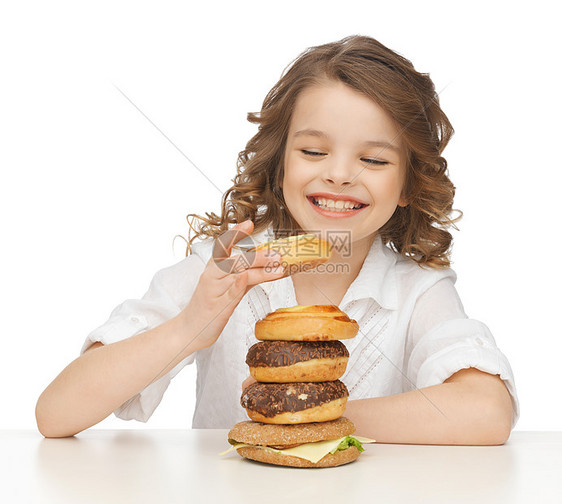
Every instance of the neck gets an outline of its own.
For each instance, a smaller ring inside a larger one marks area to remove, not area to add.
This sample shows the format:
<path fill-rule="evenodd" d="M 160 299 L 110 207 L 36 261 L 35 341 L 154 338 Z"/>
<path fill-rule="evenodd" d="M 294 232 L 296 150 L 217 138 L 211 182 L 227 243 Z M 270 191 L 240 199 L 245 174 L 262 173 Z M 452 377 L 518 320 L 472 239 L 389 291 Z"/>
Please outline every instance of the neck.
<path fill-rule="evenodd" d="M 334 249 L 330 260 L 319 267 L 320 272 L 314 270 L 295 274 L 292 277 L 298 304 L 339 304 L 348 288 L 358 275 L 375 237 L 369 236 L 361 240 L 351 243 L 350 250 L 341 252 Z"/>

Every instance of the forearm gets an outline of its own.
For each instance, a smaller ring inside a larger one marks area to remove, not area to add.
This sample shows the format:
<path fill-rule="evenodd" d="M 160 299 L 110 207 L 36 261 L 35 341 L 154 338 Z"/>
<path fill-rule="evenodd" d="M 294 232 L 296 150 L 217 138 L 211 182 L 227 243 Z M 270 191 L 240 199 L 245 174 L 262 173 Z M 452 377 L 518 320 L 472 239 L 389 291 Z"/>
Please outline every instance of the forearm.
<path fill-rule="evenodd" d="M 438 385 L 391 396 L 376 398 L 348 401 L 345 415 L 355 423 L 359 435 L 370 437 L 382 443 L 457 445 L 490 445 L 503 444 L 509 436 L 511 424 L 507 409 L 512 407 L 505 403 L 505 396 L 493 393 L 483 393 L 464 383 L 444 383 Z"/>
<path fill-rule="evenodd" d="M 124 340 L 88 351 L 68 365 L 43 392 L 37 401 L 36 412 L 37 425 L 41 433 L 47 437 L 61 437 L 73 435 L 99 422 L 157 378 L 163 376 L 182 360 L 199 349 L 199 340 L 191 333 L 183 313 L 151 330 Z"/>

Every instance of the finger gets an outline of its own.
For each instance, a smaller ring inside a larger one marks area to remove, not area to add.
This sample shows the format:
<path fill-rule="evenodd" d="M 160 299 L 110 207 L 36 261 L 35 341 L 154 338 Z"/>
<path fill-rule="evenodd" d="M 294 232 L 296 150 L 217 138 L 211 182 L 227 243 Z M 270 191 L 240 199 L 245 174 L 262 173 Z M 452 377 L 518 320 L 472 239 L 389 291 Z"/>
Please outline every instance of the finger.
<path fill-rule="evenodd" d="M 204 285 L 208 295 L 214 297 L 218 297 L 228 290 L 234 280 L 230 274 L 226 272 L 214 262 L 212 258 L 208 262 L 205 269 L 202 274 L 199 281 L 203 285 Z"/>
<path fill-rule="evenodd" d="M 247 260 L 252 262 L 250 267 L 265 267 L 269 266 L 272 267 L 280 265 L 282 262 L 282 255 L 278 251 L 270 250 L 262 250 L 255 252 L 247 252 L 246 254 Z"/>
<path fill-rule="evenodd" d="M 256 285 L 260 283 L 265 282 L 276 280 L 286 276 L 287 272 L 286 268 L 281 265 L 275 267 L 271 267 L 267 266 L 263 268 L 252 268 L 247 271 L 248 277 L 248 285 Z"/>
<path fill-rule="evenodd" d="M 239 241 L 247 237 L 253 231 L 254 225 L 251 220 L 247 220 L 237 224 L 230 229 L 221 234 L 216 240 L 213 249 L 213 257 L 215 261 L 220 261 L 229 258 L 231 253 L 232 247 Z"/>
<path fill-rule="evenodd" d="M 216 267 L 217 278 L 221 278 L 229 274 L 236 273 L 252 268 L 261 267 L 268 267 L 272 268 L 282 263 L 282 257 L 278 252 L 270 250 L 263 250 L 259 251 L 248 251 L 243 253 L 235 254 L 225 259 L 217 261 L 213 261 Z"/>
<path fill-rule="evenodd" d="M 238 274 L 252 267 L 253 260 L 253 256 L 249 257 L 242 253 L 240 254 L 234 254 L 233 256 L 223 260 L 218 261 L 214 261 L 215 266 L 214 270 L 216 274 L 217 278 L 222 278 L 231 274 Z"/>
<path fill-rule="evenodd" d="M 245 295 L 248 282 L 248 272 L 243 272 L 233 276 L 233 280 L 229 288 L 228 288 L 223 296 L 230 300 L 229 303 L 233 300 L 239 300 Z"/>
<path fill-rule="evenodd" d="M 236 273 L 253 268 L 258 268 L 269 267 L 272 269 L 282 263 L 282 257 L 278 252 L 262 250 L 257 252 L 250 251 L 234 255 L 226 259 L 217 262 L 216 265 L 223 273 Z"/>

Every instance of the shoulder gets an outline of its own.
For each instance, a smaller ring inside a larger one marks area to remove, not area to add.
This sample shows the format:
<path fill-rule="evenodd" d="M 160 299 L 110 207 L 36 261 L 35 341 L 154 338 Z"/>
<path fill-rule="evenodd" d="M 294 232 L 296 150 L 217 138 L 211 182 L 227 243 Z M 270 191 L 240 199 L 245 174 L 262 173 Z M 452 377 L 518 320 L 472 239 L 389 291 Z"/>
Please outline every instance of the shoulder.
<path fill-rule="evenodd" d="M 205 264 L 211 259 L 214 245 L 216 239 L 208 238 L 192 244 L 192 254 L 186 258 L 193 257 L 197 258 Z"/>
<path fill-rule="evenodd" d="M 160 269 L 155 273 L 151 283 L 151 288 L 165 286 L 166 290 L 176 291 L 182 291 L 185 287 L 197 282 L 207 263 L 211 256 L 212 250 L 212 243 L 202 242 L 192 244 L 192 253 L 178 262 Z"/>
<path fill-rule="evenodd" d="M 373 243 L 363 263 L 360 273 L 351 286 L 351 290 L 354 297 L 373 297 L 383 308 L 398 309 L 407 305 L 409 301 L 416 299 L 432 286 L 444 279 L 450 279 L 453 285 L 456 277 L 452 269 L 433 269 L 419 266 L 413 259 L 403 256 L 387 245 L 383 244 L 381 238 L 376 238 Z"/>
<path fill-rule="evenodd" d="M 409 299 L 414 301 L 434 286 L 440 282 L 449 284 L 451 287 L 456 283 L 457 276 L 454 270 L 450 268 L 439 269 L 421 266 L 412 259 L 406 258 L 396 253 L 397 258 L 395 264 L 396 280 L 398 295 L 401 301 L 404 302 Z"/>

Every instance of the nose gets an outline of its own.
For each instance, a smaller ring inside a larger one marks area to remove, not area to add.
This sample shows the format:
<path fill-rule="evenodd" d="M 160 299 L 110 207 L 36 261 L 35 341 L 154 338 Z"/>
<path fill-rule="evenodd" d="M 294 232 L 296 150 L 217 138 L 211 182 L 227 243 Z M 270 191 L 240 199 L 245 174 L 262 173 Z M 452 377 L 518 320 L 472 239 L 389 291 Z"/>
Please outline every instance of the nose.
<path fill-rule="evenodd" d="M 324 180 L 328 183 L 334 184 L 338 186 L 345 186 L 350 185 L 355 177 L 354 172 L 353 165 L 351 162 L 341 158 L 333 158 L 329 164 L 325 165 L 325 171 L 323 175 Z"/>

